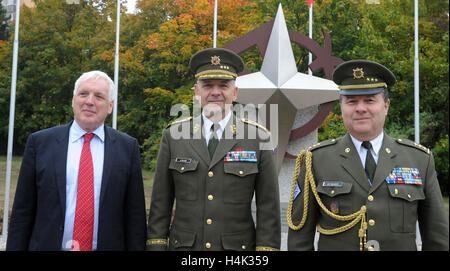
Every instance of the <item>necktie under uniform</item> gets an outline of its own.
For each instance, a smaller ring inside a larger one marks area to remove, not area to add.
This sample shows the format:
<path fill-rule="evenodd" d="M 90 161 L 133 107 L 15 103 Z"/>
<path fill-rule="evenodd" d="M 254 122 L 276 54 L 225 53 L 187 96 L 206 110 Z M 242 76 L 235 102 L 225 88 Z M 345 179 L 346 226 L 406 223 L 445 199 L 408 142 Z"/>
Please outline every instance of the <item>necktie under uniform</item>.
<path fill-rule="evenodd" d="M 84 142 L 81 154 L 78 177 L 77 193 L 75 217 L 74 223 L 73 236 L 72 250 L 91 251 L 92 249 L 94 218 L 94 175 L 92 157 L 90 149 L 90 142 L 94 135 L 95 134 L 84 134 Z"/>
<path fill-rule="evenodd" d="M 376 168 L 376 164 L 374 159 L 371 153 L 372 146 L 370 142 L 371 141 L 364 141 L 362 144 L 363 147 L 367 149 L 367 151 L 365 163 L 365 171 L 367 175 L 371 182 L 373 181 L 374 175 Z"/>
<path fill-rule="evenodd" d="M 217 146 L 219 142 L 217 134 L 218 129 L 220 128 L 219 124 L 214 124 L 211 126 L 211 130 L 212 132 L 210 138 L 208 142 L 208 149 L 210 156 L 211 160 Z"/>

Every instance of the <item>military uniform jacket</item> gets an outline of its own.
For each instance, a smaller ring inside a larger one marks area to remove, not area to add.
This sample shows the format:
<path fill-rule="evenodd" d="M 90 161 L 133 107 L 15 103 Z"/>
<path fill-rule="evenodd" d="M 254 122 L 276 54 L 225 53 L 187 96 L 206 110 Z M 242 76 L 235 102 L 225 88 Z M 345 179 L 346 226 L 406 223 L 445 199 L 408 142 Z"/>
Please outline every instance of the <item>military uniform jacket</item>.
<path fill-rule="evenodd" d="M 449 230 L 448 217 L 446 213 L 436 175 L 433 156 L 427 148 L 408 140 L 394 139 L 385 134 L 382 145 L 372 186 L 369 183 L 360 159 L 348 133 L 342 138 L 329 140 L 318 144 L 311 149 L 314 180 L 317 186 L 317 190 L 324 205 L 331 211 L 340 215 L 347 215 L 358 211 L 363 204 L 367 207 L 366 219 L 368 223 L 367 230 L 367 245 L 373 245 L 375 249 L 385 250 L 416 250 L 416 222 L 418 220 L 422 242 L 422 250 L 449 250 Z M 308 214 L 304 227 L 296 231 L 289 228 L 288 237 L 288 250 L 313 250 L 313 241 L 317 224 L 326 229 L 332 229 L 345 225 L 349 221 L 339 221 L 330 217 L 318 206 L 315 198 L 310 191 L 309 200 Z M 360 223 L 348 230 L 334 235 L 319 234 L 318 250 L 360 250 L 360 241 L 358 234 Z M 417 168 L 422 184 L 390 183 L 386 180 L 395 168 L 406 171 Z M 303 164 L 299 176 L 299 183 L 302 191 L 294 201 L 292 215 L 294 224 L 298 225 L 302 215 L 304 206 L 304 193 L 303 189 L 305 173 L 305 164 Z"/>
<path fill-rule="evenodd" d="M 270 135 L 256 126 L 232 117 L 226 127 L 212 159 L 210 159 L 205 139 L 202 135 L 203 126 L 199 117 L 173 124 L 164 130 L 161 141 L 154 180 L 148 225 L 147 250 L 156 250 L 279 250 L 281 234 L 278 179 L 272 150 L 260 150 L 260 144 L 263 140 L 258 137 L 250 140 L 247 132 L 252 129 L 269 137 Z M 183 139 L 171 137 L 171 131 L 178 131 L 183 127 L 191 130 L 189 138 Z M 253 194 L 256 201 L 256 221 L 253 220 L 251 209 Z M 236 133 L 236 126 L 243 127 L 245 132 L 243 137 Z M 245 151 L 254 154 L 254 162 L 244 157 Z M 234 152 L 238 157 L 225 159 L 227 155 Z M 176 207 L 171 221 L 174 199 Z M 223 137 L 227 133 L 233 137 Z M 234 120 L 235 125 L 230 124 Z"/>

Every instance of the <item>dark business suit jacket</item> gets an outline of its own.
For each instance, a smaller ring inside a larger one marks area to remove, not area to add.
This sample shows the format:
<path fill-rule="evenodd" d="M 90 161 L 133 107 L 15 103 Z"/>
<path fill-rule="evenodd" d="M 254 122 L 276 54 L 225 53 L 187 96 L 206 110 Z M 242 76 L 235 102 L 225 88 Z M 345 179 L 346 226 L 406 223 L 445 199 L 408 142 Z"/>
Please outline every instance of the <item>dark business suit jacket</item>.
<path fill-rule="evenodd" d="M 358 211 L 364 204 L 367 208 L 366 219 L 368 223 L 367 230 L 367 244 L 374 244 L 374 248 L 384 251 L 403 250 L 416 250 L 416 222 L 418 222 L 422 241 L 422 250 L 449 250 L 449 224 L 436 174 L 433 155 L 428 149 L 407 139 L 394 139 L 385 134 L 379 156 L 377 167 L 372 186 L 368 181 L 359 156 L 349 135 L 340 138 L 328 140 L 315 145 L 310 150 L 312 154 L 312 171 L 321 200 L 328 209 L 340 215 L 347 215 Z M 310 191 L 308 212 L 306 222 L 303 228 L 299 230 L 288 229 L 288 250 L 313 250 L 313 244 L 316 224 L 326 229 L 334 229 L 345 225 L 350 221 L 339 221 L 330 217 L 318 205 L 314 197 Z M 355 226 L 344 232 L 332 235 L 321 234 L 318 243 L 318 250 L 360 250 L 360 242 L 358 231 L 361 225 L 359 221 Z M 395 168 L 417 168 L 422 184 L 389 183 L 385 180 Z M 303 163 L 298 181 L 302 191 L 294 201 L 292 214 L 294 224 L 298 225 L 303 214 L 305 189 L 304 190 L 305 168 Z"/>
<path fill-rule="evenodd" d="M 12 212 L 7 241 L 7 250 L 60 250 L 62 245 L 66 205 L 66 165 L 70 124 L 39 131 L 30 135 L 27 141 L 19 176 Z M 98 234 L 97 250 L 143 250 L 145 246 L 146 234 L 145 201 L 142 178 L 139 149 L 137 140 L 105 125 L 104 163 L 99 205 Z"/>

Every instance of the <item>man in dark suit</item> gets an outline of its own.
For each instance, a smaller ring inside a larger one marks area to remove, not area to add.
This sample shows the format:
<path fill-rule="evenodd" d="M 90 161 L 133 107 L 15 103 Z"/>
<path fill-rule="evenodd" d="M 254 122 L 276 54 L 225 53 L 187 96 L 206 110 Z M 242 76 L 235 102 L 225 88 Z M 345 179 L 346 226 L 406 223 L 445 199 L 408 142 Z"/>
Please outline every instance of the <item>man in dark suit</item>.
<path fill-rule="evenodd" d="M 314 250 L 313 244 L 316 227 L 319 232 L 318 250 L 417 250 L 416 241 L 416 222 L 419 226 L 422 242 L 422 250 L 449 250 L 449 223 L 436 175 L 433 155 L 426 147 L 406 139 L 394 139 L 386 134 L 383 127 L 390 103 L 387 89 L 395 83 L 395 76 L 384 66 L 375 62 L 364 60 L 353 60 L 342 63 L 334 70 L 333 77 L 334 82 L 339 85 L 341 97 L 340 103 L 344 124 L 348 133 L 340 138 L 328 140 L 311 146 L 307 152 L 302 152 L 298 164 L 301 168 L 298 180 L 294 175 L 293 189 L 288 210 L 288 250 Z"/>
<path fill-rule="evenodd" d="M 263 127 L 255 123 L 235 117 L 230 109 L 232 102 L 237 99 L 238 89 L 235 85 L 235 78 L 243 68 L 243 63 L 240 57 L 232 51 L 220 48 L 216 49 L 210 48 L 196 53 L 191 59 L 190 66 L 196 77 L 195 93 L 203 108 L 201 116 L 172 123 L 163 133 L 158 156 L 149 217 L 147 249 L 152 250 L 203 250 L 208 251 L 233 250 L 240 251 L 263 250 L 279 250 L 281 235 L 278 181 L 272 149 L 264 148 L 264 143 L 270 136 L 269 132 Z M 256 200 L 256 224 L 253 219 L 251 209 L 253 194 Z M 186 127 L 186 137 L 179 138 L 175 135 Z M 172 223 L 171 219 L 174 201 L 177 205 Z"/>
<path fill-rule="evenodd" d="M 141 250 L 145 249 L 146 231 L 146 222 L 145 203 L 138 140 L 104 125 L 105 118 L 111 113 L 113 105 L 114 84 L 107 74 L 98 71 L 85 72 L 76 82 L 72 104 L 75 119 L 69 124 L 35 132 L 28 137 L 18 180 L 9 229 L 6 250 Z"/>

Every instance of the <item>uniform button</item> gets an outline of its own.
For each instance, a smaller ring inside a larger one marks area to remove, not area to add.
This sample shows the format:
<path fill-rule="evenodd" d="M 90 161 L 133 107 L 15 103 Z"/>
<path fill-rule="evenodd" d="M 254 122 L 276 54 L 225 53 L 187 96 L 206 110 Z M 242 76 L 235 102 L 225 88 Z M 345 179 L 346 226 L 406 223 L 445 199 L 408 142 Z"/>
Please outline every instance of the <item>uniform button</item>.
<path fill-rule="evenodd" d="M 214 199 L 213 195 L 208 195 L 208 200 L 210 200 L 210 201 Z"/>
<path fill-rule="evenodd" d="M 212 224 L 212 219 L 207 219 L 206 222 L 208 225 Z"/>
<path fill-rule="evenodd" d="M 394 190 L 394 194 L 397 195 L 398 195 L 398 189 L 396 187 Z"/>
<path fill-rule="evenodd" d="M 205 245 L 205 246 L 207 249 L 211 248 L 211 243 L 207 242 Z"/>
<path fill-rule="evenodd" d="M 335 193 L 335 191 L 333 190 L 331 190 L 331 195 L 334 195 Z"/>
<path fill-rule="evenodd" d="M 246 250 L 246 246 L 244 245 L 243 245 L 240 247 L 244 250 Z"/>
<path fill-rule="evenodd" d="M 183 167 L 181 167 L 181 171 L 184 171 L 185 168 Z"/>
<path fill-rule="evenodd" d="M 243 175 L 244 173 L 241 169 L 239 172 L 240 175 Z"/>
<path fill-rule="evenodd" d="M 375 220 L 371 219 L 369 221 L 369 225 L 372 226 L 376 225 L 375 224 Z"/>
<path fill-rule="evenodd" d="M 375 198 L 371 195 L 370 196 L 369 194 L 368 199 L 371 203 L 374 199 Z"/>
<path fill-rule="evenodd" d="M 411 199 L 411 195 L 409 194 L 406 196 L 410 199 Z"/>
<path fill-rule="evenodd" d="M 214 176 L 214 174 L 211 170 L 210 172 L 209 170 L 208 175 L 210 178 Z"/>

